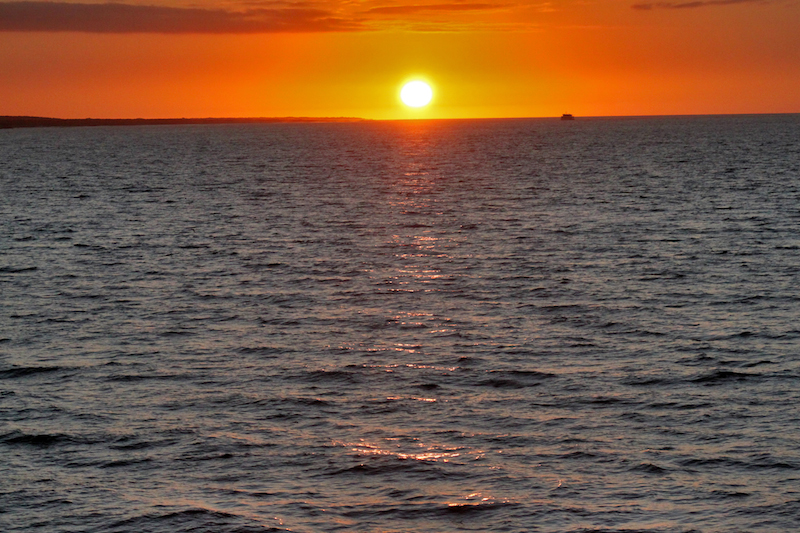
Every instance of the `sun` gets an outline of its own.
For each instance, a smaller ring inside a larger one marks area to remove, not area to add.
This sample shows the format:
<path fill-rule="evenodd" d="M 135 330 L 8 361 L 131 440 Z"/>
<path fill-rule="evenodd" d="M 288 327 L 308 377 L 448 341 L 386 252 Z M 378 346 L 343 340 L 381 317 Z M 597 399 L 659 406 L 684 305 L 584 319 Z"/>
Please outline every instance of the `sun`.
<path fill-rule="evenodd" d="M 433 92 L 430 85 L 422 81 L 412 81 L 405 84 L 400 91 L 400 97 L 404 104 L 410 107 L 422 107 L 430 103 L 433 96 Z"/>

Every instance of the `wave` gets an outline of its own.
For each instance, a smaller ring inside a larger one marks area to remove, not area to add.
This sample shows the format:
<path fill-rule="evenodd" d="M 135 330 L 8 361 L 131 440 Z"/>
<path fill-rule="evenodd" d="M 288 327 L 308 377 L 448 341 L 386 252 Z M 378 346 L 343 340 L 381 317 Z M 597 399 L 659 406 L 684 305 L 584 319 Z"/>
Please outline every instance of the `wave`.
<path fill-rule="evenodd" d="M 27 367 L 15 367 L 3 369 L 0 369 L 0 379 L 12 379 L 53 373 L 65 370 L 73 370 L 69 367 L 55 366 L 29 366 Z"/>
<path fill-rule="evenodd" d="M 4 273 L 13 274 L 35 271 L 39 270 L 37 266 L 28 266 L 20 267 L 10 266 L 0 266 L 0 273 Z"/>
<path fill-rule="evenodd" d="M 183 510 L 159 513 L 151 513 L 111 523 L 99 529 L 100 532 L 139 531 L 145 531 L 149 533 L 192 533 L 205 532 L 224 533 L 275 533 L 286 532 L 290 530 L 256 522 L 246 517 L 230 512 L 193 507 Z"/>
<path fill-rule="evenodd" d="M 0 436 L 0 443 L 11 446 L 29 446 L 39 448 L 48 448 L 59 444 L 75 442 L 77 440 L 68 435 L 57 433 L 51 434 L 27 433 L 19 430 L 15 430 Z"/>

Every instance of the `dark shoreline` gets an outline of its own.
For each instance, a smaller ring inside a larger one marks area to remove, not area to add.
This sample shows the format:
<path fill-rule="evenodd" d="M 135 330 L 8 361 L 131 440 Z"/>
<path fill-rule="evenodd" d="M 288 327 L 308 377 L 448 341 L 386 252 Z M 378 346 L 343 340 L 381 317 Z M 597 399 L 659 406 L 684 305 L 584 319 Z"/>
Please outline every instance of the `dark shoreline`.
<path fill-rule="evenodd" d="M 367 119 L 344 117 L 327 118 L 309 117 L 252 118 L 203 118 L 131 119 L 64 119 L 44 117 L 20 116 L 0 116 L 0 129 L 42 127 L 76 127 L 99 126 L 129 126 L 152 125 L 185 125 L 198 124 L 202 125 L 217 124 L 248 124 L 271 123 L 323 123 L 346 122 L 363 122 Z"/>

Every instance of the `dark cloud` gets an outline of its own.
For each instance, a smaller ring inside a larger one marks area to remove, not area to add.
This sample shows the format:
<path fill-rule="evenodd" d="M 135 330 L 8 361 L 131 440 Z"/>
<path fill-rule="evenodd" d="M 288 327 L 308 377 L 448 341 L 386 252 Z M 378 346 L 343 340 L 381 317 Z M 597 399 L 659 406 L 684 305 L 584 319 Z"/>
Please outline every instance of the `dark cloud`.
<path fill-rule="evenodd" d="M 240 12 L 217 9 L 185 8 L 108 3 L 104 4 L 84 4 L 22 1 L 18 2 L 0 2 L 0 31 L 39 32 L 141 33 L 156 33 L 177 34 L 200 33 L 212 34 L 235 33 L 312 32 L 353 31 L 364 29 L 359 23 L 335 17 L 331 12 L 319 9 L 291 7 L 279 8 L 255 8 Z"/>
<path fill-rule="evenodd" d="M 369 15 L 404 15 L 422 12 L 427 12 L 432 11 L 437 12 L 472 11 L 496 9 L 506 7 L 505 5 L 484 3 L 450 3 L 448 4 L 437 4 L 427 5 L 423 4 L 417 5 L 406 5 L 390 6 L 374 8 L 362 12 Z"/>
<path fill-rule="evenodd" d="M 765 0 L 698 0 L 687 2 L 667 2 L 645 3 L 633 4 L 631 7 L 638 10 L 666 9 L 688 9 L 715 6 L 749 3 L 766 3 Z"/>

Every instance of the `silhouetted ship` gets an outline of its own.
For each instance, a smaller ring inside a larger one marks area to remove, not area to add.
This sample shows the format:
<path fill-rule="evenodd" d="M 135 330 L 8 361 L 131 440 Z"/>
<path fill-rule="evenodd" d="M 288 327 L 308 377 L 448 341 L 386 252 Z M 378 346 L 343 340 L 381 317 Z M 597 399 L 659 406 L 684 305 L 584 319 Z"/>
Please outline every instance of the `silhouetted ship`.
<path fill-rule="evenodd" d="M 572 114 L 568 114 L 564 113 L 566 114 L 562 114 L 561 119 L 562 120 L 575 120 L 575 118 Z"/>

